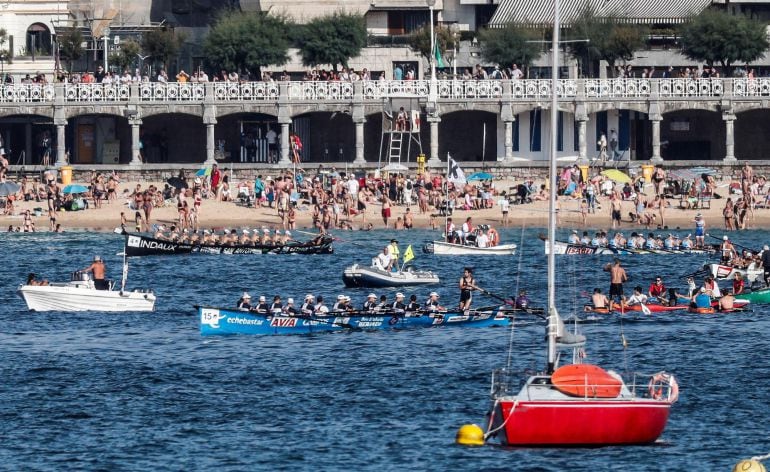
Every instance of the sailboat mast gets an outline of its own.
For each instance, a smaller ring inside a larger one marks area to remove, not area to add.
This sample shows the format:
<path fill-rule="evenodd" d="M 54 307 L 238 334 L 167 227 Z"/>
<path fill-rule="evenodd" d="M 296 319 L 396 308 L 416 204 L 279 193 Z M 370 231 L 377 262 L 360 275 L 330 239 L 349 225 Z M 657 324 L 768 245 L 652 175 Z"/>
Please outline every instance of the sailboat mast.
<path fill-rule="evenodd" d="M 551 110 L 550 116 L 551 120 L 550 127 L 550 164 L 549 169 L 550 189 L 548 227 L 548 239 L 549 249 L 547 258 L 548 298 L 549 315 L 548 320 L 548 372 L 552 373 L 554 369 L 556 360 L 556 340 L 558 320 L 558 315 L 555 306 L 555 254 L 556 210 L 556 195 L 558 187 L 557 174 L 557 142 L 558 110 L 557 95 L 558 77 L 559 31 L 560 27 L 559 16 L 559 0 L 554 0 L 554 19 L 552 39 Z"/>
<path fill-rule="evenodd" d="M 447 170 L 445 178 L 445 184 L 446 188 L 445 195 L 445 201 L 444 203 L 446 206 L 444 213 L 445 213 L 445 227 L 444 225 L 445 241 L 449 242 L 453 239 L 448 233 L 449 205 L 449 180 L 451 170 L 450 165 L 451 158 L 449 153 L 447 153 Z"/>

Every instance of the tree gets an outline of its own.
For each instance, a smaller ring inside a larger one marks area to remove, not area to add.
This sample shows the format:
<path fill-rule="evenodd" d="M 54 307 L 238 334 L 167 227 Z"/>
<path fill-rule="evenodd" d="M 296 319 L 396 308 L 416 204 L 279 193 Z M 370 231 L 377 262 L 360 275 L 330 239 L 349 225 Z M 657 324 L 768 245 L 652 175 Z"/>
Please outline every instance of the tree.
<path fill-rule="evenodd" d="M 331 15 L 314 19 L 305 26 L 300 43 L 300 50 L 303 64 L 307 66 L 315 66 L 321 64 L 330 64 L 336 72 L 338 63 L 347 68 L 348 59 L 359 55 L 362 48 L 366 46 L 367 38 L 366 24 L 363 16 L 356 14 L 347 14 L 343 12 L 336 12 Z"/>
<path fill-rule="evenodd" d="M 409 42 L 410 49 L 420 53 L 424 57 L 430 60 L 433 55 L 431 52 L 431 46 L 430 27 L 427 25 L 415 31 L 410 37 Z M 446 51 L 454 48 L 455 44 L 455 40 L 453 35 L 449 28 L 436 26 L 434 30 L 435 39 L 437 44 L 437 48 L 440 52 L 443 57 Z"/>
<path fill-rule="evenodd" d="M 84 49 L 82 45 L 84 41 L 83 35 L 79 29 L 74 28 L 57 35 L 57 38 L 60 58 L 68 61 L 69 65 L 68 69 L 72 71 L 74 62 L 80 59 L 84 53 Z"/>
<path fill-rule="evenodd" d="M 498 64 L 503 68 L 508 67 L 515 63 L 524 71 L 541 55 L 542 45 L 532 42 L 542 36 L 537 30 L 525 28 L 519 25 L 509 24 L 502 28 L 487 29 L 479 32 L 479 41 L 482 55 L 486 61 Z"/>
<path fill-rule="evenodd" d="M 141 46 L 137 41 L 130 39 L 123 41 L 120 45 L 120 51 L 111 55 L 110 54 L 109 63 L 115 65 L 122 71 L 129 68 L 136 60 L 138 55 L 141 51 Z"/>
<path fill-rule="evenodd" d="M 587 7 L 579 16 L 566 34 L 566 38 L 575 42 L 568 43 L 568 48 L 573 56 L 581 63 L 582 72 L 584 76 L 592 76 L 594 62 L 604 60 L 608 63 L 610 77 L 614 76 L 615 64 L 619 61 L 625 61 L 632 60 L 635 52 L 645 46 L 646 28 L 620 21 L 619 16 L 598 17 L 595 11 Z"/>
<path fill-rule="evenodd" d="M 141 48 L 151 57 L 155 60 L 161 62 L 166 69 L 171 58 L 177 56 L 185 38 L 183 34 L 176 34 L 174 30 L 169 28 L 164 28 L 160 29 L 154 29 L 144 33 L 142 39 Z"/>
<path fill-rule="evenodd" d="M 288 61 L 289 35 L 290 26 L 285 17 L 258 12 L 249 12 L 227 11 L 220 16 L 206 37 L 204 43 L 204 53 L 207 58 L 207 64 L 217 70 L 244 72 L 254 72 L 256 78 L 261 78 L 261 67 L 267 65 L 282 65 Z"/>
<path fill-rule="evenodd" d="M 725 12 L 707 9 L 694 18 L 680 29 L 682 49 L 684 54 L 690 59 L 706 62 L 710 67 L 717 63 L 723 67 L 727 75 L 731 74 L 733 63 L 742 62 L 747 64 L 760 58 L 770 46 L 764 24 L 741 15 L 732 15 Z"/>

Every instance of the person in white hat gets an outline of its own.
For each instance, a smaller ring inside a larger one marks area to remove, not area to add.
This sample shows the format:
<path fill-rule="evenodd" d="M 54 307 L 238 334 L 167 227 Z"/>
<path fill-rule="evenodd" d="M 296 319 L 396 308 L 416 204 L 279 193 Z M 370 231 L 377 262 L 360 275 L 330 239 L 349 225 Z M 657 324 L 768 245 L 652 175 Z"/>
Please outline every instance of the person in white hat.
<path fill-rule="evenodd" d="M 283 313 L 290 315 L 295 315 L 299 313 L 299 311 L 294 305 L 294 299 L 290 297 L 287 300 L 286 305 L 283 309 Z"/>
<path fill-rule="evenodd" d="M 395 297 L 396 299 L 391 306 L 392 310 L 396 313 L 404 313 L 406 308 L 404 301 L 404 293 L 398 292 Z"/>
<path fill-rule="evenodd" d="M 729 265 L 732 260 L 738 255 L 736 251 L 728 236 L 724 234 L 723 241 L 720 245 L 721 263 L 725 265 Z"/>
<path fill-rule="evenodd" d="M 269 305 L 267 304 L 265 296 L 260 296 L 258 300 L 259 302 L 256 306 L 255 311 L 258 313 L 263 314 L 267 314 L 269 311 Z"/>
<path fill-rule="evenodd" d="M 439 294 L 433 290 L 430 294 L 428 299 L 425 304 L 425 309 L 432 312 L 440 311 L 444 311 L 446 309 L 440 305 L 439 300 Z"/>
<path fill-rule="evenodd" d="M 577 231 L 573 229 L 568 239 L 568 243 L 571 244 L 578 244 L 580 243 L 580 239 Z"/>
<path fill-rule="evenodd" d="M 301 314 L 308 316 L 313 314 L 314 310 L 314 303 L 315 297 L 311 294 L 307 294 L 302 305 L 300 309 Z"/>
<path fill-rule="evenodd" d="M 247 292 L 243 292 L 243 293 L 237 304 L 237 308 L 242 311 L 249 311 L 251 308 L 251 297 L 249 293 Z"/>
<path fill-rule="evenodd" d="M 94 287 L 98 290 L 109 290 L 109 284 L 105 279 L 106 271 L 106 267 L 102 259 L 99 255 L 95 255 L 92 264 L 87 268 L 81 271 L 86 273 L 91 272 L 93 275 Z"/>
<path fill-rule="evenodd" d="M 371 293 L 367 296 L 367 300 L 364 302 L 362 310 L 365 312 L 375 312 L 378 304 L 377 301 L 377 297 L 375 293 Z"/>
<path fill-rule="evenodd" d="M 338 294 L 336 301 L 333 305 L 331 311 L 336 312 L 345 311 L 344 304 L 345 306 L 345 295 L 341 294 L 339 296 Z"/>

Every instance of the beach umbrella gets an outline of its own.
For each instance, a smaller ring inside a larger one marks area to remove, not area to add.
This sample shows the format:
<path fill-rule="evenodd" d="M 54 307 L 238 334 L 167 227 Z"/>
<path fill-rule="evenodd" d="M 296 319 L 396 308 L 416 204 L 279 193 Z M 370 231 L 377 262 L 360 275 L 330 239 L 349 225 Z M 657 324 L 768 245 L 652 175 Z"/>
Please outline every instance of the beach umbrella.
<path fill-rule="evenodd" d="M 202 177 L 211 175 L 212 169 L 211 167 L 206 167 L 198 170 L 195 174 L 195 176 Z"/>
<path fill-rule="evenodd" d="M 15 194 L 20 191 L 20 185 L 13 182 L 0 182 L 0 196 L 7 196 Z"/>
<path fill-rule="evenodd" d="M 492 175 L 486 172 L 477 172 L 470 175 L 467 179 L 467 181 L 484 180 L 490 180 L 494 177 Z"/>
<path fill-rule="evenodd" d="M 167 178 L 167 183 L 171 186 L 179 190 L 179 189 L 188 188 L 188 184 L 185 180 L 178 177 L 172 177 L 168 179 Z"/>
<path fill-rule="evenodd" d="M 601 172 L 601 174 L 609 179 L 619 183 L 625 183 L 633 181 L 628 175 L 621 171 L 616 169 L 609 169 Z"/>
<path fill-rule="evenodd" d="M 73 194 L 84 193 L 88 192 L 88 188 L 86 186 L 78 184 L 71 184 L 64 187 L 63 192 L 65 194 Z"/>

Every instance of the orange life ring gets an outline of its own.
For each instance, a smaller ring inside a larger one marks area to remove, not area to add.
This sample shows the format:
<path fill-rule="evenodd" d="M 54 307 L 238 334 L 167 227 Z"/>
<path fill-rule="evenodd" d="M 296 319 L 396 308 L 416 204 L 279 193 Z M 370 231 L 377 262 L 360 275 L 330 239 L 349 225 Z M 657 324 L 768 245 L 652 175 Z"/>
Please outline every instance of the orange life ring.
<path fill-rule="evenodd" d="M 499 242 L 499 235 L 497 231 L 493 228 L 490 228 L 487 233 L 489 241 L 489 246 L 492 247 L 497 246 Z"/>
<path fill-rule="evenodd" d="M 679 392 L 678 384 L 673 375 L 664 372 L 660 372 L 653 375 L 648 385 L 649 396 L 653 399 L 658 400 L 664 400 L 673 403 L 677 401 Z"/>

